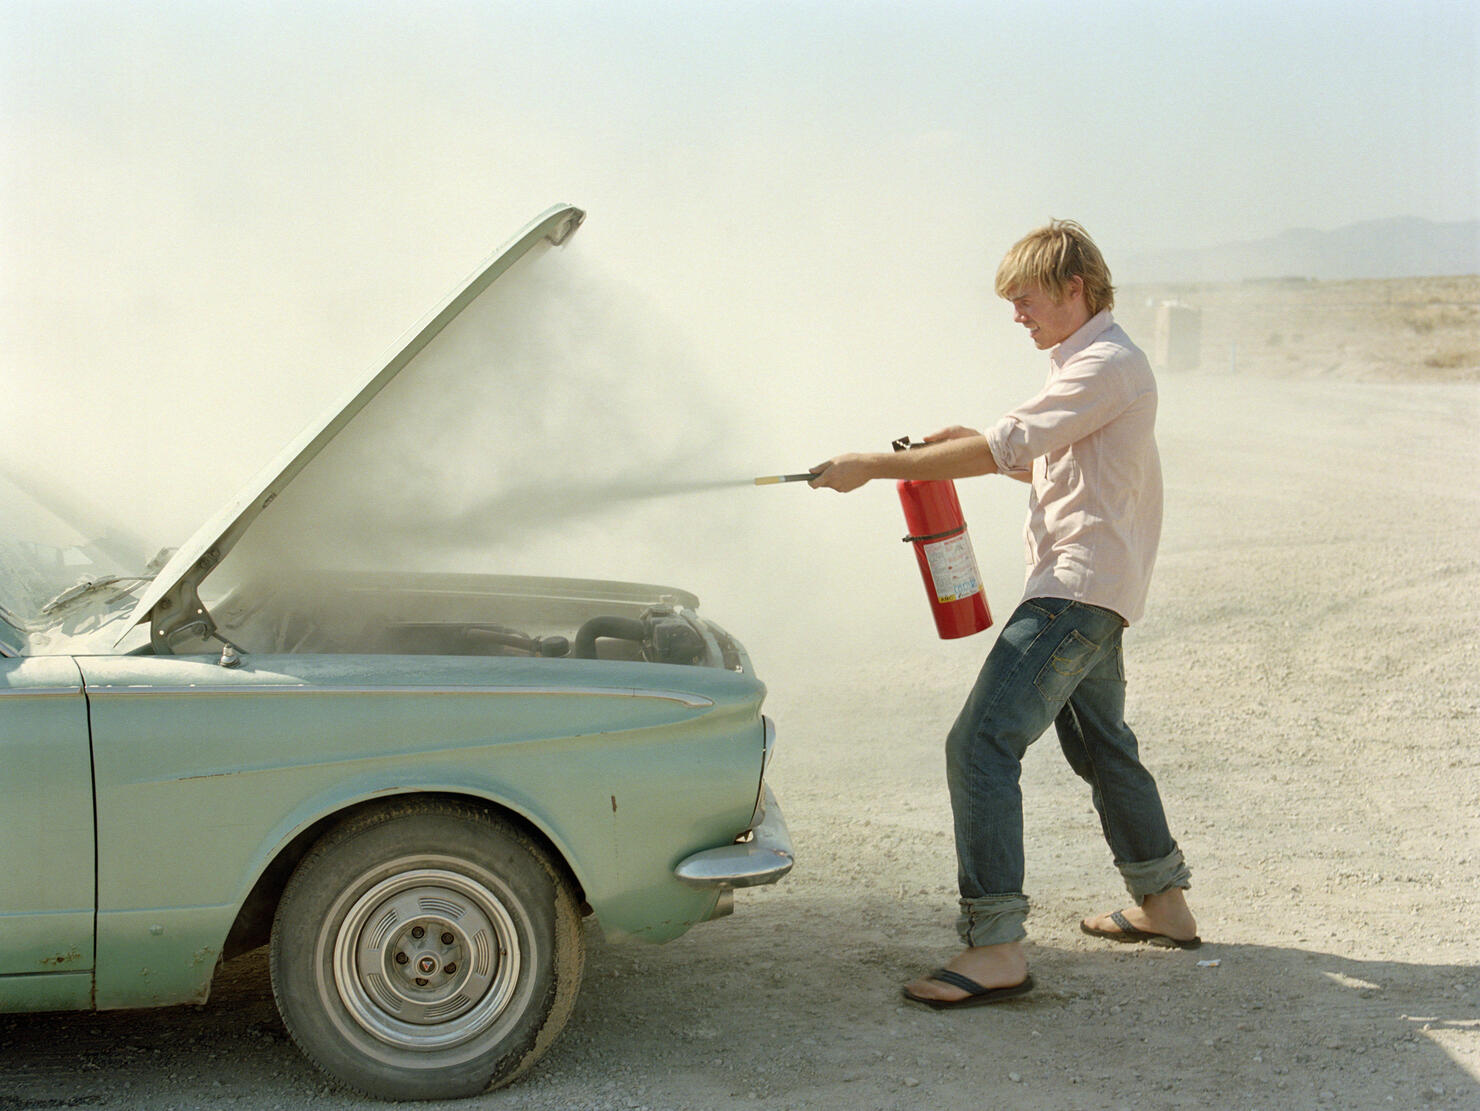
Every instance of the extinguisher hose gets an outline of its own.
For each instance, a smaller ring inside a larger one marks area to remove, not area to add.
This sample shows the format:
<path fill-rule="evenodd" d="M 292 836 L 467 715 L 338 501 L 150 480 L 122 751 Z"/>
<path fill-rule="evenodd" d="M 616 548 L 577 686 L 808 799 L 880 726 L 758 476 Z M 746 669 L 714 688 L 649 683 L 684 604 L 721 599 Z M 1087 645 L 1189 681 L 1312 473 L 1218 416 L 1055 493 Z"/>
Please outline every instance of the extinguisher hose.
<path fill-rule="evenodd" d="M 930 542 L 962 534 L 966 531 L 966 526 L 963 524 L 943 532 L 922 536 L 905 535 L 901 541 L 907 543 L 914 542 Z"/>

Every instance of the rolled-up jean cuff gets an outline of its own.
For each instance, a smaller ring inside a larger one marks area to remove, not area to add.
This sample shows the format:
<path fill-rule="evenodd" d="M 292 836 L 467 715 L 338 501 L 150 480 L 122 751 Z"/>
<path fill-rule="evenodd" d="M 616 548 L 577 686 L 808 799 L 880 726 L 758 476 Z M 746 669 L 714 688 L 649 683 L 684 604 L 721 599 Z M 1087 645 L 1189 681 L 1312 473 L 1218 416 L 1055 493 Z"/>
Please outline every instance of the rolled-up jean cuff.
<path fill-rule="evenodd" d="M 1117 865 L 1129 892 L 1138 904 L 1147 896 L 1157 894 L 1175 887 L 1185 889 L 1190 888 L 1190 872 L 1179 847 L 1166 856 L 1155 860 L 1138 862 L 1124 862 Z"/>
<path fill-rule="evenodd" d="M 1024 923 L 1029 907 L 1028 899 L 1020 894 L 997 894 L 977 898 L 960 900 L 961 913 L 957 920 L 957 928 L 962 941 L 969 947 L 1001 944 L 1022 940 L 1026 935 Z"/>

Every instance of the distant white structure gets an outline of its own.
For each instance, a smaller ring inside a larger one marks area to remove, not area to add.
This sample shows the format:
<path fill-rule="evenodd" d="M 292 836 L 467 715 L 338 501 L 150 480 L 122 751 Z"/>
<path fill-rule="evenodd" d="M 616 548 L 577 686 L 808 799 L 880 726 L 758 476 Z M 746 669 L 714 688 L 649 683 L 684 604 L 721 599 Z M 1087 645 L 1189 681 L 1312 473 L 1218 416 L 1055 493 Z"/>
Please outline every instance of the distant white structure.
<path fill-rule="evenodd" d="M 1201 363 L 1201 309 L 1173 300 L 1159 302 L 1156 308 L 1152 362 L 1155 369 L 1176 372 L 1196 369 Z"/>

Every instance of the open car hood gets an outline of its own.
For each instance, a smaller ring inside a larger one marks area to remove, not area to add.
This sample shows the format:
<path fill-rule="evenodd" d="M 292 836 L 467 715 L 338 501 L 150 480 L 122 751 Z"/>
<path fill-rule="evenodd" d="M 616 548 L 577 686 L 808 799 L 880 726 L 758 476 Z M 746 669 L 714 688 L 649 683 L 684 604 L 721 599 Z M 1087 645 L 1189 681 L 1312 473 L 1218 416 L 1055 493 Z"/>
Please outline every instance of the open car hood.
<path fill-rule="evenodd" d="M 539 244 L 563 245 L 584 220 L 585 212 L 570 205 L 556 205 L 539 216 L 485 262 L 417 325 L 384 364 L 372 370 L 317 422 L 312 423 L 179 549 L 138 600 L 124 632 L 148 618 L 151 638 L 157 649 L 166 646 L 174 635 L 195 625 L 202 634 L 212 633 L 211 620 L 199 598 L 198 588 L 257 518 L 344 427 L 430 343 L 454 319 L 491 288 L 497 279 Z"/>

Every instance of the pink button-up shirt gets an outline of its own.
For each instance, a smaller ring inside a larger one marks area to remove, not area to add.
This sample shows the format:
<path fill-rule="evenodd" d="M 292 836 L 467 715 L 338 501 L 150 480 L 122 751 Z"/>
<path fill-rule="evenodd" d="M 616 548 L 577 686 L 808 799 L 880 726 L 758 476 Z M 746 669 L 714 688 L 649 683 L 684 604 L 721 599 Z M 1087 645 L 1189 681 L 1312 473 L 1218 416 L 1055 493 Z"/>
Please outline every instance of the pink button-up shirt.
<path fill-rule="evenodd" d="M 1156 383 L 1147 358 L 1103 310 L 1051 351 L 1049 379 L 1040 393 L 990 426 L 985 435 L 999 470 L 1022 477 L 1031 472 L 1031 491 L 1025 535 L 1028 573 L 1024 597 L 1063 597 L 1110 609 L 1129 624 L 1142 616 L 1160 537 L 1163 491 L 1154 427 L 1157 405 Z"/>

